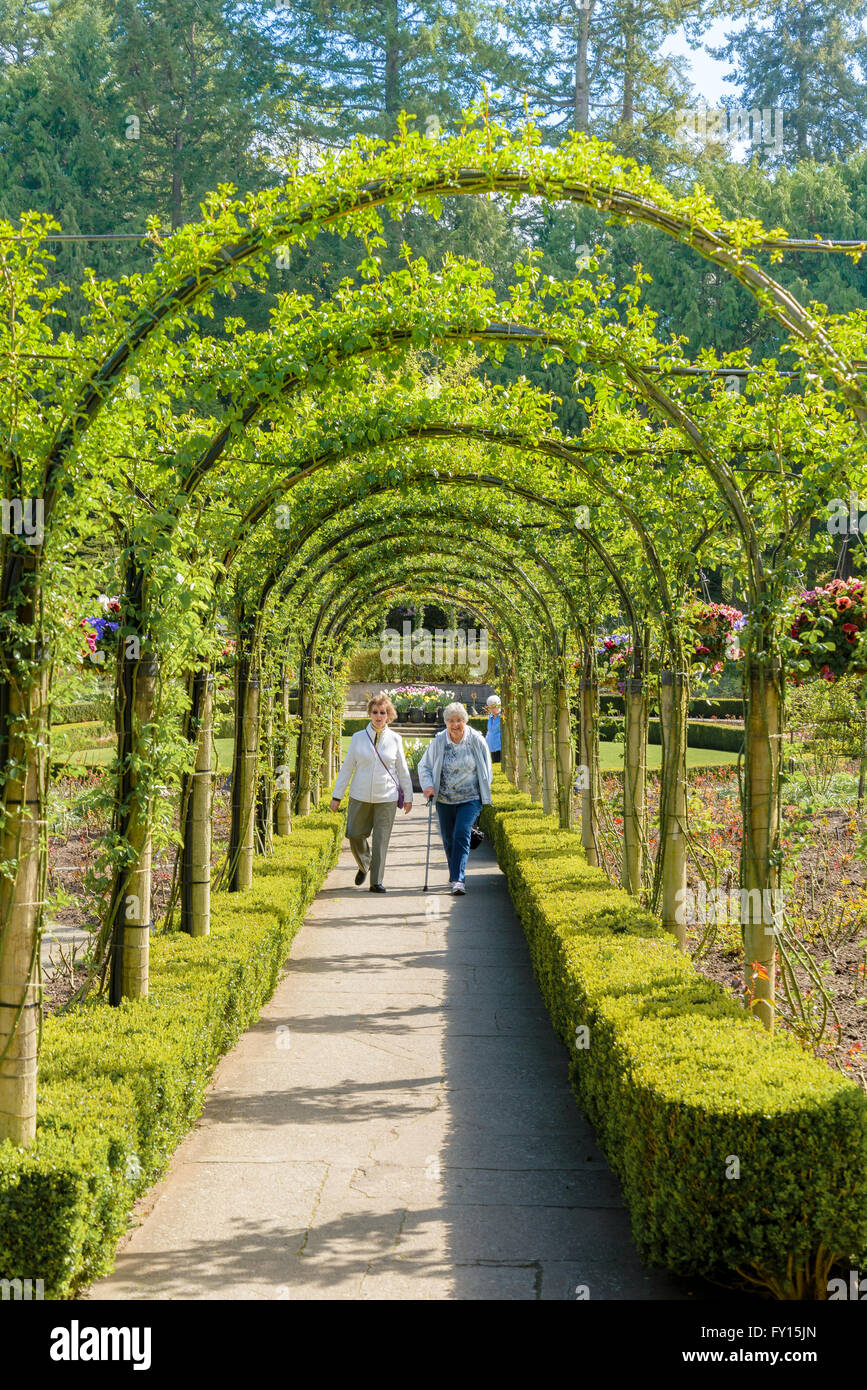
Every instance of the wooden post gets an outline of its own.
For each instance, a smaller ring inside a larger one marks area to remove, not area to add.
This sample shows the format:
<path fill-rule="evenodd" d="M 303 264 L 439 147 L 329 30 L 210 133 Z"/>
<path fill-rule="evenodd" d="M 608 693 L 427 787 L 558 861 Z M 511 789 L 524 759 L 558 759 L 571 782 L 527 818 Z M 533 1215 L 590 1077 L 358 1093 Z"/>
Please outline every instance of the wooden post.
<path fill-rule="evenodd" d="M 191 776 L 186 808 L 183 845 L 181 851 L 181 929 L 195 936 L 209 935 L 211 875 L 213 772 L 212 763 L 213 697 L 214 677 L 204 670 L 197 670 L 193 678 L 191 719 L 198 730 L 195 768 Z"/>
<path fill-rule="evenodd" d="M 521 683 L 516 681 L 515 694 L 517 721 L 517 768 L 516 773 L 518 789 L 527 794 L 531 793 L 531 748 L 530 744 L 531 738 L 526 693 Z"/>
<path fill-rule="evenodd" d="M 311 808 L 312 711 L 312 694 L 310 686 L 309 660 L 304 656 L 299 665 L 299 684 L 298 707 L 299 725 L 296 758 L 295 812 L 299 816 L 309 815 Z"/>
<path fill-rule="evenodd" d="M 744 786 L 745 825 L 741 866 L 741 918 L 744 935 L 746 989 L 753 1013 L 770 1032 L 774 1029 L 775 970 L 779 912 L 781 908 L 778 862 L 781 808 L 780 782 L 783 724 L 782 679 L 779 660 L 751 660 L 746 681 L 747 704 L 745 729 Z M 762 650 L 772 650 L 772 635 L 764 634 Z"/>
<path fill-rule="evenodd" d="M 589 865 L 598 866 L 600 861 L 598 829 L 599 759 L 598 752 L 598 729 L 597 714 L 598 694 L 596 683 L 585 674 L 580 681 L 581 819 L 581 831 L 582 845 Z"/>
<path fill-rule="evenodd" d="M 236 664 L 235 745 L 232 788 L 232 816 L 229 847 L 230 891 L 240 891 L 252 886 L 258 757 L 260 682 L 257 660 L 257 635 L 251 627 L 239 622 L 238 654 Z"/>
<path fill-rule="evenodd" d="M 288 835 L 291 831 L 291 783 L 289 749 L 289 723 L 290 717 L 289 698 L 290 682 L 287 670 L 284 666 L 281 684 L 281 706 L 275 776 L 275 828 L 278 835 Z"/>
<path fill-rule="evenodd" d="M 625 745 L 623 795 L 624 831 L 622 865 L 622 882 L 625 889 L 638 898 L 642 892 L 647 832 L 646 786 L 648 705 L 642 678 L 628 677 L 625 684 Z"/>
<path fill-rule="evenodd" d="M 675 935 L 681 949 L 686 950 L 686 923 L 688 912 L 686 891 L 687 877 L 686 829 L 687 824 L 686 772 L 687 720 L 687 673 L 662 670 L 660 684 L 660 720 L 662 743 L 662 766 L 660 784 L 660 853 L 662 857 L 661 896 L 661 915 L 663 926 Z"/>
<path fill-rule="evenodd" d="M 556 750 L 558 811 L 560 828 L 569 829 L 573 824 L 573 777 L 574 773 L 569 688 L 562 661 L 556 691 Z"/>
<path fill-rule="evenodd" d="M 119 795 L 116 829 L 129 845 L 130 860 L 116 878 L 112 899 L 113 921 L 110 985 L 110 1002 L 116 1006 L 123 999 L 144 999 L 148 997 L 149 971 L 149 941 L 151 929 L 152 875 L 151 796 L 147 773 L 141 770 L 143 763 L 147 763 L 149 734 L 144 733 L 154 721 L 157 664 L 149 655 L 142 655 L 139 638 L 129 654 L 125 643 L 119 652 L 116 722 L 120 760 Z"/>
<path fill-rule="evenodd" d="M 4 816 L 0 836 L 0 858 L 13 869 L 0 879 L 0 1139 L 27 1148 L 33 1141 L 36 1130 L 37 1055 L 41 1006 L 39 947 L 47 858 L 44 829 L 48 779 L 47 678 L 39 615 L 39 556 L 21 541 L 19 553 L 8 553 L 3 583 L 5 600 L 14 604 L 15 629 L 6 628 L 3 657 L 6 678 L 0 687 L 0 743 L 5 780 L 2 790 Z M 10 537 L 10 552 L 16 541 Z"/>
<path fill-rule="evenodd" d="M 532 688 L 531 723 L 531 744 L 532 756 L 531 779 L 531 795 L 533 800 L 537 802 L 543 799 L 543 708 L 542 687 L 540 682 L 534 682 Z"/>
<path fill-rule="evenodd" d="M 274 816 L 273 799 L 274 777 L 274 700 L 272 682 L 266 681 L 264 693 L 260 736 L 261 740 L 260 755 L 258 760 L 261 770 L 257 777 L 256 818 L 256 837 L 260 852 L 267 856 L 273 854 L 273 830 Z"/>
<path fill-rule="evenodd" d="M 556 783 L 556 773 L 553 744 L 555 721 L 555 705 L 550 686 L 546 684 L 543 695 L 542 706 L 542 798 L 544 814 L 555 814 L 557 810 Z"/>

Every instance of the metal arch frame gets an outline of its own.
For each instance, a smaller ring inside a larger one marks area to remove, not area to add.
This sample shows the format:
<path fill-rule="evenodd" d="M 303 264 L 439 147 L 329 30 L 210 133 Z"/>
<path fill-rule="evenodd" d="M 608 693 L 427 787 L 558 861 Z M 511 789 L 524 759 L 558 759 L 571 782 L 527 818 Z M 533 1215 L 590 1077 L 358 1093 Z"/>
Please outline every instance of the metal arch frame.
<path fill-rule="evenodd" d="M 463 484 L 496 490 L 522 497 L 541 507 L 552 510 L 567 521 L 573 505 L 558 502 L 528 488 L 496 476 L 473 473 L 457 474 L 451 473 L 448 478 L 449 485 Z M 299 550 L 321 529 L 350 507 L 362 505 L 367 499 L 398 490 L 401 485 L 395 482 L 382 482 L 367 490 L 362 496 L 338 503 L 307 524 L 299 533 L 287 536 L 287 542 Z M 640 625 L 631 595 L 623 580 L 621 573 L 605 546 L 587 528 L 575 528 L 576 538 L 592 548 L 610 575 L 616 587 L 633 631 L 638 634 Z M 441 483 L 443 479 L 434 474 L 412 476 L 410 483 Z M 267 591 L 266 585 L 263 589 L 263 599 Z"/>
<path fill-rule="evenodd" d="M 220 246 L 209 261 L 146 305 L 88 378 L 67 417 L 60 424 L 44 461 L 46 509 L 49 516 L 66 455 L 77 445 L 82 424 L 85 430 L 101 409 L 124 370 L 156 329 L 230 277 L 239 267 L 290 237 L 299 240 L 306 227 L 324 228 L 342 219 L 393 201 L 493 191 L 584 204 L 633 222 L 642 222 L 690 247 L 737 279 L 782 326 L 811 346 L 814 342 L 826 354 L 839 388 L 850 404 L 862 431 L 867 433 L 867 398 L 853 386 L 852 365 L 841 358 L 811 315 L 781 285 L 749 261 L 726 233 L 715 232 L 644 197 L 596 180 L 573 181 L 519 168 L 493 173 L 461 167 L 419 183 L 409 175 L 383 178 L 363 184 L 349 201 L 336 194 L 318 210 L 311 204 L 299 209 L 287 224 L 279 221 L 266 232 L 256 227 L 237 240 Z M 866 249 L 867 244 L 806 241 L 765 236 L 753 244 L 760 250 L 824 251 Z"/>

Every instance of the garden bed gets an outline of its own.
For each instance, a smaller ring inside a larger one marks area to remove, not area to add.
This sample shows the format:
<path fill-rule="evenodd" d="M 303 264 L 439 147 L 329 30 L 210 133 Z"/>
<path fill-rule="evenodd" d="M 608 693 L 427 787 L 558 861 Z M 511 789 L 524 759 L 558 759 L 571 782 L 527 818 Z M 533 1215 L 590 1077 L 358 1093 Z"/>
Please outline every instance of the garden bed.
<path fill-rule="evenodd" d="M 751 1279 L 778 1297 L 826 1297 L 831 1270 L 864 1261 L 867 1250 L 867 1098 L 857 1086 L 808 1055 L 791 1037 L 769 1034 L 717 986 L 700 975 L 654 918 L 585 861 L 578 838 L 495 773 L 495 803 L 483 816 L 528 940 L 537 981 L 557 1032 L 569 1049 L 574 1091 L 623 1187 L 638 1247 L 644 1259 L 679 1272 L 736 1282 Z"/>

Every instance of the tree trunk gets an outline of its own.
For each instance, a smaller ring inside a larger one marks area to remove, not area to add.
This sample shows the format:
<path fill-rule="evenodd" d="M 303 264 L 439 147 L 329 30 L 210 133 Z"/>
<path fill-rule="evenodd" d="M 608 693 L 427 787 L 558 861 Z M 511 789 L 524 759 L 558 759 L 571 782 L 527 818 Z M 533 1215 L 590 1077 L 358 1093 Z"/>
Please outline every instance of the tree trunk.
<path fill-rule="evenodd" d="M 275 828 L 278 835 L 288 835 L 291 831 L 291 797 L 289 723 L 290 717 L 289 700 L 290 680 L 284 668 L 281 684 L 281 701 L 275 777 Z"/>
<path fill-rule="evenodd" d="M 504 774 L 511 783 L 516 783 L 517 762 L 515 744 L 515 714 L 512 704 L 513 686 L 509 677 L 504 675 L 501 680 L 502 699 L 503 703 L 500 721 L 501 731 L 501 766 Z"/>
<path fill-rule="evenodd" d="M 213 777 L 212 754 L 214 677 L 203 669 L 194 674 L 191 715 L 193 731 L 197 728 L 197 755 L 186 805 L 184 836 L 181 852 L 181 929 L 194 936 L 209 935 L 211 876 Z"/>
<path fill-rule="evenodd" d="M 119 765 L 118 807 L 115 824 L 118 836 L 128 844 L 128 860 L 116 877 L 112 900 L 112 947 L 109 1002 L 118 1006 L 123 999 L 146 999 L 148 995 L 152 894 L 152 791 L 148 767 L 152 762 L 149 734 L 144 733 L 154 721 L 158 666 L 151 656 L 141 652 L 142 638 L 136 638 L 133 650 L 123 643 L 119 652 L 116 704 Z M 139 571 L 132 584 L 127 583 L 127 597 L 142 596 L 143 577 Z M 143 605 L 138 602 L 136 616 L 143 617 Z"/>
<path fill-rule="evenodd" d="M 556 783 L 556 771 L 553 744 L 555 721 L 555 704 L 550 687 L 545 685 L 542 704 L 542 749 L 543 809 L 546 814 L 555 814 L 557 810 Z"/>
<path fill-rule="evenodd" d="M 295 812 L 299 816 L 306 816 L 310 814 L 311 806 L 311 779 L 313 715 L 309 660 L 304 657 L 299 666 L 299 688 L 298 707 L 299 723 L 296 766 Z"/>
<path fill-rule="evenodd" d="M 258 670 L 256 646 L 257 638 L 248 631 L 244 640 L 244 626 L 239 624 L 238 654 L 236 662 L 235 744 L 232 784 L 232 815 L 229 848 L 230 891 L 241 891 L 252 885 L 257 778 L 260 681 Z"/>
<path fill-rule="evenodd" d="M 623 794 L 623 816 L 624 828 L 622 870 L 622 887 L 638 898 L 642 893 L 647 832 L 646 787 L 648 707 L 642 679 L 627 677 L 625 692 L 625 748 Z"/>
<path fill-rule="evenodd" d="M 569 688 L 564 672 L 561 672 L 556 691 L 556 749 L 558 810 L 560 829 L 570 829 L 573 824 L 573 758 Z"/>
<path fill-rule="evenodd" d="M 274 819 L 273 798 L 274 776 L 274 708 L 273 687 L 269 681 L 265 690 L 263 716 L 261 722 L 262 756 L 259 760 L 261 771 L 257 778 L 256 837 L 259 852 L 267 856 L 273 854 L 273 823 Z"/>
<path fill-rule="evenodd" d="M 662 744 L 662 762 L 660 789 L 661 918 L 664 928 L 675 935 L 681 949 L 686 949 L 687 885 L 687 840 L 686 761 L 688 694 L 686 673 L 667 670 L 661 673 L 660 690 L 660 720 Z"/>
<path fill-rule="evenodd" d="M 11 867 L 8 875 L 0 876 L 0 1139 L 25 1147 L 32 1143 L 36 1130 L 37 1057 L 41 1003 L 39 957 L 47 858 L 44 830 L 48 780 L 47 683 L 39 604 L 40 558 L 30 547 L 24 555 L 13 553 L 7 560 L 3 589 L 3 611 L 13 619 L 6 629 L 2 655 L 3 683 L 0 687 L 0 735 L 5 783 L 2 789 L 3 823 L 0 835 L 0 858 Z"/>
<path fill-rule="evenodd" d="M 746 988 L 754 1015 L 772 1032 L 774 1025 L 775 973 L 779 899 L 780 781 L 783 723 L 782 682 L 779 663 L 753 661 L 747 675 L 744 773 L 744 834 L 741 873 Z M 772 650 L 772 637 L 765 635 L 761 645 L 765 652 Z"/>
<path fill-rule="evenodd" d="M 578 42 L 575 65 L 575 81 L 573 127 L 576 132 L 587 132 L 589 128 L 589 88 L 587 68 L 590 17 L 592 4 L 592 0 L 580 12 Z"/>
<path fill-rule="evenodd" d="M 515 694 L 517 721 L 517 766 L 516 773 L 519 790 L 528 795 L 531 791 L 531 738 L 526 693 L 520 683 L 516 681 Z"/>
<path fill-rule="evenodd" d="M 598 825 L 599 777 L 598 723 L 597 717 L 598 693 L 596 683 L 586 674 L 580 679 L 580 723 L 581 775 L 581 832 L 582 844 L 588 864 L 596 868 L 600 862 Z"/>
<path fill-rule="evenodd" d="M 541 683 L 534 682 L 532 689 L 532 704 L 531 708 L 532 720 L 531 735 L 532 757 L 531 780 L 531 795 L 533 800 L 537 802 L 543 799 L 543 787 L 544 783 L 543 772 L 543 700 Z"/>

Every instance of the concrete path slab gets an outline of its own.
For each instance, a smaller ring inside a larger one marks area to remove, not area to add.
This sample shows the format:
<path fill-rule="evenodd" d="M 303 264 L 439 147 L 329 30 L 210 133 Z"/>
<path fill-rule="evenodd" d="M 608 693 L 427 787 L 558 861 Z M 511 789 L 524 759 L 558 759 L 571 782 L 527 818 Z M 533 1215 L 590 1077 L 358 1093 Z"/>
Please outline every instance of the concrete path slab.
<path fill-rule="evenodd" d="M 386 897 L 353 887 L 354 863 L 345 852 L 310 911 L 273 998 L 217 1071 L 200 1120 L 178 1149 L 166 1178 L 140 1203 L 139 1225 L 121 1244 L 114 1274 L 93 1286 L 84 1297 L 114 1300 L 451 1300 L 682 1299 L 707 1296 L 703 1288 L 641 1266 L 620 1191 L 575 1103 L 568 1084 L 566 1051 L 555 1036 L 532 977 L 526 946 L 493 854 L 486 844 L 471 856 L 466 898 L 449 896 L 444 858 L 435 833 L 431 890 L 423 893 L 426 812 L 420 807 L 397 821 L 386 874 Z"/>

